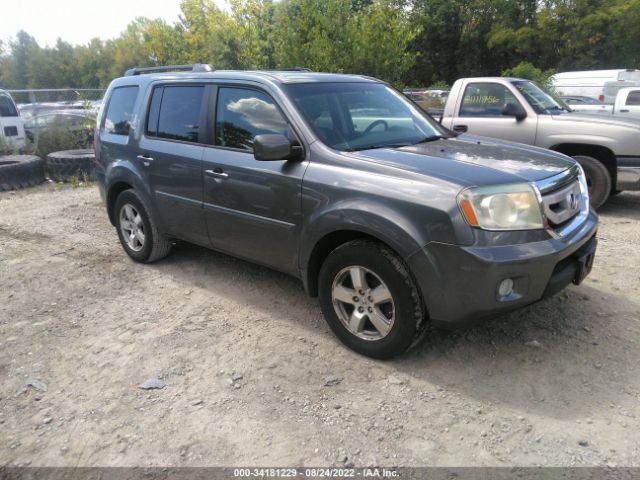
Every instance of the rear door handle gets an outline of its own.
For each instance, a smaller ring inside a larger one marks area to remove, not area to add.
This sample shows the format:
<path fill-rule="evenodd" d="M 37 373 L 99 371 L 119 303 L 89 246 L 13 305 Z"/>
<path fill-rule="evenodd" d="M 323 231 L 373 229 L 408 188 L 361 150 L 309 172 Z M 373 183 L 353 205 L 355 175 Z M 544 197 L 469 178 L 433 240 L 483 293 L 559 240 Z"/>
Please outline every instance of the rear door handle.
<path fill-rule="evenodd" d="M 226 173 L 220 168 L 216 168 L 213 170 L 205 170 L 205 172 L 208 176 L 218 178 L 227 178 L 229 175 Z"/>
<path fill-rule="evenodd" d="M 467 132 L 468 128 L 468 126 L 466 125 L 454 125 L 453 130 L 457 132 Z"/>
<path fill-rule="evenodd" d="M 139 155 L 138 154 L 137 159 L 142 160 L 145 166 L 149 166 L 151 162 L 153 162 L 154 159 L 152 157 L 145 155 Z"/>

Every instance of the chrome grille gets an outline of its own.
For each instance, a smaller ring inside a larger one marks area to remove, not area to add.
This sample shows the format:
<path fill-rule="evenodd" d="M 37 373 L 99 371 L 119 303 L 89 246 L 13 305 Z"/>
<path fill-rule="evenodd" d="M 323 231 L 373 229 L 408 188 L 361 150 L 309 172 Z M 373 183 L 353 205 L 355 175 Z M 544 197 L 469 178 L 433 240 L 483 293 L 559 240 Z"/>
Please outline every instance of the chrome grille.
<path fill-rule="evenodd" d="M 571 219 L 581 211 L 582 203 L 582 196 L 579 182 L 576 178 L 572 183 L 546 194 L 542 196 L 544 211 L 545 215 L 552 227 L 561 226 Z"/>

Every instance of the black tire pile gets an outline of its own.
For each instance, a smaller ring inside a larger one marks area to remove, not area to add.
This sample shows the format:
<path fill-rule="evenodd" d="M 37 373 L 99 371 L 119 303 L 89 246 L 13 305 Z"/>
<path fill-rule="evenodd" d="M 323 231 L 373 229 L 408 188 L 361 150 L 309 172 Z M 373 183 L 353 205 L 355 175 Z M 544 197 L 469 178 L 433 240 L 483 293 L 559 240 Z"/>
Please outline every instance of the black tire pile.
<path fill-rule="evenodd" d="M 94 154 L 92 150 L 84 149 L 80 150 L 70 150 L 50 153 L 45 160 L 33 155 L 8 155 L 0 156 L 0 191 L 15 190 L 36 185 L 45 181 L 45 170 L 50 179 L 57 182 L 82 181 L 92 181 L 96 180 L 94 164 Z"/>
<path fill-rule="evenodd" d="M 0 191 L 13 190 L 33 186 L 42 183 L 45 179 L 45 161 L 36 156 L 30 155 L 6 155 L 0 157 Z"/>
<path fill-rule="evenodd" d="M 47 173 L 52 180 L 58 182 L 66 182 L 75 179 L 82 181 L 91 181 L 95 180 L 94 153 L 91 149 L 81 149 L 79 150 L 71 150 L 55 152 L 49 154 L 46 159 Z"/>

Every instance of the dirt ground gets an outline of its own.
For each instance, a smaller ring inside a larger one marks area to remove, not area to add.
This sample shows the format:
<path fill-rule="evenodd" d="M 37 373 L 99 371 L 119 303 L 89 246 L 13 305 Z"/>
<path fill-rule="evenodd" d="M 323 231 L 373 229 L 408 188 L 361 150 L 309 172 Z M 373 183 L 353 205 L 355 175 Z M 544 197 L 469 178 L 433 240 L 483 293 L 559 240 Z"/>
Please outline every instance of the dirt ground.
<path fill-rule="evenodd" d="M 326 327 L 316 300 L 307 297 L 296 279 L 195 246 L 179 245 L 169 258 L 152 265 L 135 264 L 125 255 L 103 209 L 96 187 L 44 186 L 0 196 L 0 465 L 67 466 L 309 466 L 348 465 L 363 466 L 640 465 L 640 194 L 620 194 L 600 211 L 599 249 L 591 276 L 579 287 L 572 286 L 551 299 L 461 332 L 432 331 L 426 342 L 405 356 L 390 362 L 373 361 L 345 349 Z M 143 391 L 136 386 L 153 377 L 167 383 L 164 389 Z M 336 385 L 324 385 L 333 376 L 340 380 Z"/>

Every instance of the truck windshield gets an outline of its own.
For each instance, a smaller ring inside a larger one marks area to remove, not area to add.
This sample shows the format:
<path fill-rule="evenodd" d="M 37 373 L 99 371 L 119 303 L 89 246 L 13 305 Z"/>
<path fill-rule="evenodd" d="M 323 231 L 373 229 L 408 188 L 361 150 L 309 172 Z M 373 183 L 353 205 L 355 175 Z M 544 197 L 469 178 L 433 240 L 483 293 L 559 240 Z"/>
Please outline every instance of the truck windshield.
<path fill-rule="evenodd" d="M 512 83 L 525 98 L 534 110 L 539 114 L 555 114 L 572 111 L 562 100 L 561 100 L 545 90 L 535 83 L 530 81 L 513 81 Z"/>
<path fill-rule="evenodd" d="M 443 138 L 449 136 L 448 132 L 419 108 L 389 86 L 378 83 L 357 83 L 321 83 L 291 84 L 286 87 L 287 92 L 314 132 L 325 144 L 337 150 L 348 151 L 405 146 Z"/>

